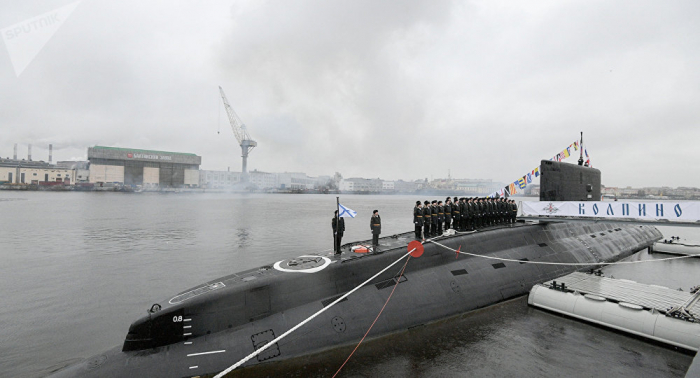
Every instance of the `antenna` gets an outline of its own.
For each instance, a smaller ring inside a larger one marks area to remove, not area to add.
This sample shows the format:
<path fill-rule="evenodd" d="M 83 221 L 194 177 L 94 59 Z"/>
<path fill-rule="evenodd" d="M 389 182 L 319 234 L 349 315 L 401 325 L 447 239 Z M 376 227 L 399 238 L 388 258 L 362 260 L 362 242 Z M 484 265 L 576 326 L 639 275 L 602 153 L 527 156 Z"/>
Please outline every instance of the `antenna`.
<path fill-rule="evenodd" d="M 580 157 L 578 163 L 579 166 L 583 166 L 584 161 L 583 158 L 583 141 L 582 132 L 581 130 L 580 145 L 579 143 Z"/>

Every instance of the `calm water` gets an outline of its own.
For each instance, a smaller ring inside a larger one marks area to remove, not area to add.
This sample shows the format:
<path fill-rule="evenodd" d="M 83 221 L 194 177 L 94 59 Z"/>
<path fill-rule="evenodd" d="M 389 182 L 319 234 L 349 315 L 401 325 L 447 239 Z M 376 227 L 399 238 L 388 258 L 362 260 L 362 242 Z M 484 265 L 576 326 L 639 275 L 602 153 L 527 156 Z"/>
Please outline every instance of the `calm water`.
<path fill-rule="evenodd" d="M 217 277 L 309 252 L 332 249 L 330 222 L 335 206 L 335 196 L 311 195 L 148 194 L 0 192 L 0 353 L 0 377 L 42 377 L 54 368 L 122 344 L 130 323 L 142 316 L 151 304 L 170 298 L 173 294 Z M 615 376 L 624 377 L 683 377 L 693 356 L 529 308 L 525 297 L 449 320 L 364 344 L 343 371 L 343 377 L 503 377 Z M 358 219 L 347 219 L 344 242 L 370 239 L 369 217 L 373 208 L 381 211 L 384 235 L 408 231 L 412 228 L 412 209 L 416 196 L 341 196 L 341 203 L 359 212 Z M 606 275 L 687 290 L 698 283 L 699 259 L 605 268 Z M 260 376 L 330 377 L 348 354 L 348 350 L 338 350 L 285 365 L 282 371 L 259 372 Z M 660 227 L 665 236 L 677 235 L 700 241 L 700 229 Z M 655 259 L 665 257 L 641 252 L 630 259 Z"/>

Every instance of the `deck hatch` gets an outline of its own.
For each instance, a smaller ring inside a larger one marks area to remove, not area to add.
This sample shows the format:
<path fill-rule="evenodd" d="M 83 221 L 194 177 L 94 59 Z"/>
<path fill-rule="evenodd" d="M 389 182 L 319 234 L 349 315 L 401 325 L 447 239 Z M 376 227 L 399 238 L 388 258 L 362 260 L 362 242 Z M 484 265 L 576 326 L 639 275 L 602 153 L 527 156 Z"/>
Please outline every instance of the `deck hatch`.
<path fill-rule="evenodd" d="M 546 247 L 549 246 L 545 243 L 539 243 L 538 246 L 541 247 Z"/>
<path fill-rule="evenodd" d="M 269 330 L 255 334 L 251 336 L 251 340 L 253 344 L 254 349 L 257 350 L 271 341 L 275 339 L 275 334 L 273 330 L 269 328 Z M 257 355 L 257 360 L 260 362 L 279 356 L 281 353 L 279 347 L 280 346 L 276 343 L 263 352 Z"/>
<path fill-rule="evenodd" d="M 495 263 L 497 264 L 492 264 L 492 265 L 494 268 L 495 269 L 505 268 L 507 266 L 503 263 Z"/>
<path fill-rule="evenodd" d="M 526 261 L 528 261 L 530 260 L 526 258 L 522 258 L 518 260 L 522 261 L 524 261 L 519 263 L 521 264 L 525 264 Z"/>
<path fill-rule="evenodd" d="M 215 283 L 209 284 L 208 285 L 194 289 L 174 297 L 168 302 L 171 304 L 176 304 L 192 298 L 206 293 L 211 291 L 225 287 L 225 284 L 222 282 Z"/>
<path fill-rule="evenodd" d="M 455 276 L 468 274 L 468 273 L 466 269 L 460 269 L 458 270 L 454 270 L 450 272 Z"/>

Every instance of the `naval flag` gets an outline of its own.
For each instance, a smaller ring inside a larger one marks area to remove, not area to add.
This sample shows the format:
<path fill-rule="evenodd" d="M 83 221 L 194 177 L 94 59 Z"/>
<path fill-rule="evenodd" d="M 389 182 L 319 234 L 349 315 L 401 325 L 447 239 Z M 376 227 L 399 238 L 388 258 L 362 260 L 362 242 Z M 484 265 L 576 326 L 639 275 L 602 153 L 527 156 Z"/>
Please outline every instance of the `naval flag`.
<path fill-rule="evenodd" d="M 338 204 L 339 210 L 339 217 L 348 217 L 353 218 L 358 214 L 355 211 L 340 204 Z"/>
<path fill-rule="evenodd" d="M 519 178 L 515 183 L 517 184 L 520 189 L 525 189 L 526 187 L 526 182 L 524 178 Z"/>

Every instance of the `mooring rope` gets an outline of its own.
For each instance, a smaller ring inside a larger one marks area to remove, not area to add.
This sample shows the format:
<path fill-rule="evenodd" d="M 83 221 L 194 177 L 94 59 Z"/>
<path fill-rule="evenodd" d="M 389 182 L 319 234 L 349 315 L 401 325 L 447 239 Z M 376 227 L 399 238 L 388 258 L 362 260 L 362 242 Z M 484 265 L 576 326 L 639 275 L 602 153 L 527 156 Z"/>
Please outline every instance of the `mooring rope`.
<path fill-rule="evenodd" d="M 526 264 L 554 265 L 567 266 L 580 266 L 603 265 L 617 265 L 630 264 L 665 261 L 682 259 L 696 256 L 690 255 L 651 260 L 629 261 L 607 262 L 574 263 L 569 263 L 547 262 L 537 261 L 521 260 L 497 257 L 477 254 L 454 249 L 437 242 L 433 240 L 428 241 L 434 244 L 456 253 L 477 257 L 501 261 L 516 262 Z"/>
<path fill-rule="evenodd" d="M 338 303 L 376 278 L 390 268 L 411 254 L 415 249 L 415 247 L 401 257 L 350 291 L 338 298 L 329 305 L 318 311 L 281 335 L 274 339 L 228 368 L 216 375 L 214 378 L 221 378 L 232 371 L 278 342 L 319 315 L 331 308 Z"/>
<path fill-rule="evenodd" d="M 367 336 L 384 310 L 386 306 L 391 298 L 396 288 L 400 282 L 400 280 L 404 273 L 405 269 L 407 265 L 410 260 L 410 256 L 406 261 L 390 294 L 387 299 L 385 303 L 372 323 L 362 338 L 344 362 L 332 377 L 335 378 L 350 359 L 363 341 Z"/>
<path fill-rule="evenodd" d="M 330 304 L 307 318 L 281 335 L 274 339 L 228 368 L 213 377 L 220 378 L 234 370 L 261 353 L 287 336 L 349 296 L 370 282 L 415 251 L 414 248 L 350 291 L 338 298 Z M 423 244 L 428 243 L 432 243 L 446 249 L 460 254 L 500 261 L 517 262 L 519 263 L 530 264 L 572 266 L 615 265 L 666 261 L 683 259 L 693 257 L 694 255 L 681 256 L 651 260 L 608 262 L 572 263 L 566 263 L 535 261 L 521 260 L 482 255 L 453 249 L 436 241 L 441 235 L 423 241 Z M 363 337 L 349 356 L 333 377 L 336 376 L 349 360 L 370 331 L 383 311 L 400 280 L 398 279 L 389 297 L 372 324 Z M 402 276 L 408 261 L 407 260 L 401 272 Z M 457 233 L 471 233 L 476 231 L 469 231 Z"/>

